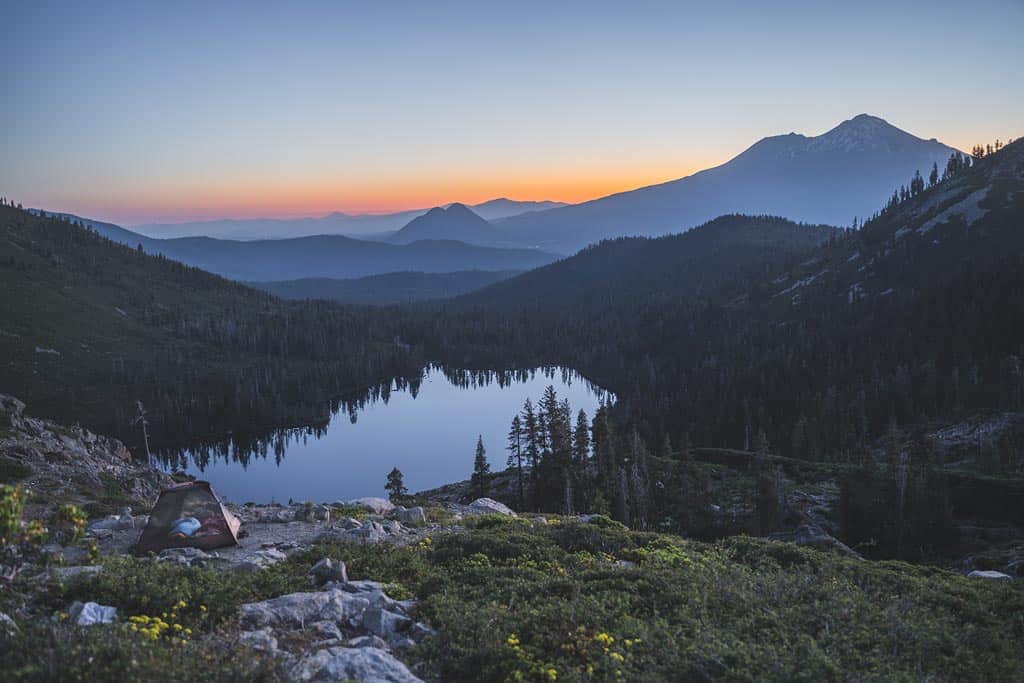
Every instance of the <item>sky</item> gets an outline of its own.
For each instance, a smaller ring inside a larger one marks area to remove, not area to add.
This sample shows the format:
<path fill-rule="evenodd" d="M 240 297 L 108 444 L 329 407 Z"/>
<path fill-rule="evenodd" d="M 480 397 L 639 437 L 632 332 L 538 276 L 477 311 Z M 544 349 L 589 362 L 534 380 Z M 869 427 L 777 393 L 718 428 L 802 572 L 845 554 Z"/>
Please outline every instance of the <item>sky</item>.
<path fill-rule="evenodd" d="M 814 136 L 859 113 L 875 114 L 914 134 L 959 147 L 1024 135 L 1024 39 L 1024 0 L 835 3 L 763 0 L 747 2 L 438 2 L 302 2 L 278 3 L 20 2 L 5 6 L 0 54 L 0 193 L 26 205 L 130 225 L 205 219 L 381 212 L 500 197 L 574 202 L 680 177 L 726 161 L 762 137 L 794 131 Z"/>

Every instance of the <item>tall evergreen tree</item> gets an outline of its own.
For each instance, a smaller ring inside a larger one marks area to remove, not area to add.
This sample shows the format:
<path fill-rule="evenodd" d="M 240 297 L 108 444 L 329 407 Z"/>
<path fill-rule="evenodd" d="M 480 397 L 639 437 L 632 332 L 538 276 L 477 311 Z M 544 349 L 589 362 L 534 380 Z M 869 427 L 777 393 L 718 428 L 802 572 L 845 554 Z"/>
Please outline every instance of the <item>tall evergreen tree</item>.
<path fill-rule="evenodd" d="M 509 452 L 507 464 L 516 471 L 518 500 L 519 508 L 524 510 L 525 502 L 523 467 L 524 452 L 523 447 L 523 441 L 524 433 L 522 421 L 518 414 L 513 416 L 510 429 L 508 436 L 508 444 L 507 448 Z"/>
<path fill-rule="evenodd" d="M 476 447 L 473 470 L 470 482 L 470 494 L 473 499 L 486 497 L 489 491 L 491 473 L 489 464 L 486 458 L 486 452 L 482 440 L 482 435 L 479 435 Z"/>
<path fill-rule="evenodd" d="M 388 494 L 389 500 L 393 502 L 399 502 L 407 498 L 408 491 L 404 484 L 403 473 L 395 466 L 388 475 L 385 488 Z"/>

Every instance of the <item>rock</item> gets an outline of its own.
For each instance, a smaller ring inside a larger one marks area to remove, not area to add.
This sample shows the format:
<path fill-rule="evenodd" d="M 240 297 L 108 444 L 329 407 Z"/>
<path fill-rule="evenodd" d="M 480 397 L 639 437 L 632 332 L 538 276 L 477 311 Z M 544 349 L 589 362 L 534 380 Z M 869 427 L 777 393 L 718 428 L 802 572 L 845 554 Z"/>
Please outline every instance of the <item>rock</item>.
<path fill-rule="evenodd" d="M 211 558 L 211 555 L 197 548 L 184 547 L 182 548 L 171 548 L 162 550 L 157 556 L 157 562 L 172 562 L 187 566 L 191 566 L 195 565 L 202 566 L 207 560 Z"/>
<path fill-rule="evenodd" d="M 312 622 L 306 627 L 323 640 L 341 640 L 343 636 L 342 632 L 334 622 L 327 620 Z"/>
<path fill-rule="evenodd" d="M 92 532 L 105 530 L 114 531 L 120 531 L 134 528 L 134 520 L 130 515 L 125 518 L 116 515 L 112 515 L 104 519 L 88 524 L 87 531 Z"/>
<path fill-rule="evenodd" d="M 363 525 L 360 521 L 353 518 L 348 518 L 344 520 L 340 524 L 343 529 L 349 530 L 359 528 Z"/>
<path fill-rule="evenodd" d="M 377 497 L 364 497 L 347 501 L 346 505 L 351 506 L 358 507 L 376 514 L 385 514 L 394 510 L 395 506 L 389 501 L 385 499 Z"/>
<path fill-rule="evenodd" d="M 15 621 L 9 616 L 6 613 L 0 612 L 0 635 L 13 636 L 19 633 L 19 629 Z M 5 398 L 10 398 L 8 397 L 0 396 L 0 403 Z"/>
<path fill-rule="evenodd" d="M 469 504 L 470 511 L 482 514 L 498 514 L 510 516 L 516 516 L 515 512 L 505 505 L 490 498 L 480 498 Z"/>
<path fill-rule="evenodd" d="M 242 632 L 239 636 L 239 641 L 243 644 L 247 645 L 257 650 L 272 653 L 278 651 L 278 642 L 270 629 L 261 629 L 257 630 Z"/>
<path fill-rule="evenodd" d="M 370 634 L 372 635 L 359 636 L 349 641 L 348 646 L 351 647 L 372 647 L 384 650 L 388 650 L 389 648 L 388 644 L 378 636 Z"/>
<path fill-rule="evenodd" d="M 259 549 L 243 555 L 230 567 L 235 571 L 248 572 L 261 570 L 287 559 L 287 555 L 283 552 L 275 548 Z"/>
<path fill-rule="evenodd" d="M 380 637 L 389 643 L 394 643 L 403 636 L 399 635 L 408 629 L 412 622 L 409 618 L 381 607 L 370 607 L 363 612 L 362 619 L 363 627 L 371 633 Z"/>
<path fill-rule="evenodd" d="M 68 611 L 68 617 L 71 622 L 81 626 L 100 624 L 112 623 L 116 617 L 117 611 L 115 607 L 101 605 L 94 602 L 81 603 L 77 601 L 71 605 Z"/>
<path fill-rule="evenodd" d="M 419 506 L 398 510 L 397 515 L 398 520 L 407 524 L 426 524 L 427 521 L 424 509 Z"/>
<path fill-rule="evenodd" d="M 285 626 L 293 628 L 303 628 L 305 624 L 326 620 L 335 623 L 342 623 L 360 620 L 363 612 L 370 604 L 370 600 L 357 594 L 337 589 L 331 589 L 326 591 L 293 593 L 260 602 L 244 604 L 240 608 L 242 624 L 250 629 L 271 626 Z"/>
<path fill-rule="evenodd" d="M 392 535 L 396 535 L 401 534 L 404 530 L 402 526 L 398 521 L 394 520 L 390 520 L 383 523 L 382 525 L 385 532 Z"/>
<path fill-rule="evenodd" d="M 300 660 L 295 666 L 292 673 L 294 678 L 303 681 L 335 681 L 356 680 L 365 683 L 422 683 L 421 679 L 413 675 L 406 666 L 383 649 L 371 647 L 348 648 L 342 647 L 333 647 L 319 651 Z"/>
<path fill-rule="evenodd" d="M 415 622 L 410 627 L 408 631 L 410 637 L 417 641 L 436 635 L 436 631 L 427 625 L 421 622 Z"/>
<path fill-rule="evenodd" d="M 336 561 L 329 558 L 323 558 L 315 564 L 308 572 L 314 579 L 317 585 L 322 585 L 331 581 L 335 582 L 346 583 L 348 580 L 346 567 L 343 561 L 338 560 Z"/>
<path fill-rule="evenodd" d="M 268 511 L 262 514 L 258 517 L 257 521 L 263 523 L 286 523 L 294 520 L 294 514 L 291 510 L 283 509 L 282 510 Z"/>
<path fill-rule="evenodd" d="M 49 578 L 64 582 L 76 579 L 83 576 L 93 576 L 102 573 L 102 566 L 95 565 L 89 566 L 51 567 L 47 573 Z"/>
<path fill-rule="evenodd" d="M 384 540 L 384 530 L 381 524 L 375 521 L 367 520 L 359 528 L 347 530 L 343 533 L 343 537 L 351 540 L 369 543 L 376 543 Z"/>
<path fill-rule="evenodd" d="M 1013 577 L 1002 572 L 991 570 L 975 570 L 966 575 L 970 578 L 975 578 L 996 581 L 1011 581 Z"/>

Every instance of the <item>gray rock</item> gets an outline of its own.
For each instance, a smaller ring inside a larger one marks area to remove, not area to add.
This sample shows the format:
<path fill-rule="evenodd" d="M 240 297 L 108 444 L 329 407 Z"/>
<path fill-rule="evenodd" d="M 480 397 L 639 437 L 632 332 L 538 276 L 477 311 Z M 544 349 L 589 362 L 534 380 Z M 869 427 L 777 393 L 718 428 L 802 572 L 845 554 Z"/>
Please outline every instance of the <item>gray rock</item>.
<path fill-rule="evenodd" d="M 52 567 L 48 570 L 48 577 L 63 582 L 74 580 L 80 577 L 99 575 L 102 571 L 102 566 L 96 565 L 88 566 Z"/>
<path fill-rule="evenodd" d="M 68 617 L 71 622 L 81 626 L 100 624 L 112 623 L 116 617 L 117 611 L 115 607 L 101 605 L 92 601 L 83 603 L 75 601 L 68 610 Z"/>
<path fill-rule="evenodd" d="M 360 528 L 363 525 L 360 521 L 350 517 L 342 521 L 340 525 L 342 528 L 347 530 Z"/>
<path fill-rule="evenodd" d="M 183 547 L 181 548 L 171 548 L 162 550 L 156 557 L 158 562 L 172 562 L 190 566 L 194 563 L 201 564 L 206 560 L 210 559 L 211 555 L 198 548 Z"/>
<path fill-rule="evenodd" d="M 470 511 L 483 514 L 500 514 L 510 516 L 516 516 L 515 512 L 505 505 L 490 498 L 480 498 L 469 504 Z"/>
<path fill-rule="evenodd" d="M 278 642 L 271 630 L 266 628 L 262 629 L 242 632 L 239 636 L 239 641 L 243 644 L 247 645 L 257 650 L 272 653 L 278 651 Z"/>
<path fill-rule="evenodd" d="M 411 638 L 418 641 L 436 635 L 436 631 L 426 624 L 421 622 L 415 622 L 408 628 L 408 633 Z"/>
<path fill-rule="evenodd" d="M 124 518 L 115 514 L 106 518 L 89 524 L 86 529 L 90 532 L 101 531 L 120 531 L 134 528 L 134 520 L 130 515 Z"/>
<path fill-rule="evenodd" d="M 394 520 L 390 520 L 383 523 L 382 525 L 385 532 L 392 535 L 397 535 L 403 533 L 403 528 L 400 522 Z"/>
<path fill-rule="evenodd" d="M 272 627 L 283 626 L 294 628 L 302 628 L 307 624 L 326 620 L 337 624 L 360 620 L 363 612 L 371 603 L 367 598 L 354 593 L 336 589 L 331 589 L 326 591 L 293 593 L 264 601 L 242 605 L 240 609 L 242 625 L 248 628 Z"/>
<path fill-rule="evenodd" d="M 306 627 L 322 640 L 341 640 L 343 636 L 342 632 L 334 622 L 327 620 L 312 622 Z"/>
<path fill-rule="evenodd" d="M 346 583 L 348 580 L 346 567 L 343 561 L 338 560 L 336 561 L 329 558 L 324 558 L 319 561 L 309 570 L 309 574 L 313 577 L 317 585 L 322 585 L 328 582 L 335 582 Z"/>
<path fill-rule="evenodd" d="M 340 647 L 334 647 L 321 650 L 300 660 L 295 666 L 292 673 L 297 680 L 306 681 L 332 681 L 357 680 L 363 683 L 422 683 L 421 679 L 413 675 L 406 666 L 382 649 L 371 647 L 350 648 Z"/>
<path fill-rule="evenodd" d="M 0 635 L 5 635 L 12 636 L 19 633 L 19 629 L 15 621 L 9 616 L 6 613 L 0 612 Z M 0 396 L 1 401 L 4 397 Z"/>
<path fill-rule="evenodd" d="M 996 581 L 1011 581 L 1013 577 L 1002 572 L 990 570 L 974 570 L 969 573 L 967 577 Z"/>
<path fill-rule="evenodd" d="M 393 503 L 385 499 L 377 497 L 365 497 L 348 501 L 346 505 L 358 507 L 376 514 L 384 514 L 392 511 L 395 507 Z"/>
<path fill-rule="evenodd" d="M 293 521 L 296 515 L 290 510 L 286 509 L 280 510 L 273 510 L 265 512 L 259 516 L 257 521 L 263 523 L 285 523 Z"/>
<path fill-rule="evenodd" d="M 254 551 L 245 554 L 241 556 L 232 564 L 231 569 L 242 572 L 249 572 L 261 570 L 278 563 L 287 559 L 287 555 L 283 552 L 274 548 L 267 548 Z"/>
<path fill-rule="evenodd" d="M 351 639 L 348 643 L 348 647 L 372 647 L 384 650 L 388 650 L 389 646 L 384 640 L 377 636 L 372 634 L 370 635 L 361 636 Z"/>
<path fill-rule="evenodd" d="M 370 607 L 363 612 L 362 619 L 363 627 L 372 634 L 377 635 L 389 643 L 394 643 L 400 638 L 402 633 L 408 629 L 412 622 L 409 618 L 398 613 L 379 607 Z"/>
<path fill-rule="evenodd" d="M 398 510 L 397 517 L 401 522 L 408 524 L 426 524 L 427 521 L 424 509 L 419 506 Z"/>

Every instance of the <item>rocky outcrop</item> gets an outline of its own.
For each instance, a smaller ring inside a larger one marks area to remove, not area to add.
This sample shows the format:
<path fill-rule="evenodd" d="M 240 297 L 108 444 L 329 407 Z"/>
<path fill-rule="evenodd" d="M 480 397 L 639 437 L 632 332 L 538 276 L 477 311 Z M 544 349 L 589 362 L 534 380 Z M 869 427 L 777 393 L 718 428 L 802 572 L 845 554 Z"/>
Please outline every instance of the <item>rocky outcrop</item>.
<path fill-rule="evenodd" d="M 291 671 L 294 678 L 301 681 L 360 681 L 364 683 L 421 683 L 421 679 L 412 674 L 407 667 L 385 650 L 372 647 L 331 647 L 302 658 Z"/>
<path fill-rule="evenodd" d="M 161 489 L 174 483 L 170 476 L 133 459 L 126 447 L 119 440 L 94 434 L 78 426 L 65 427 L 50 421 L 33 418 L 25 415 L 25 404 L 12 396 L 0 395 L 0 463 L 27 492 L 29 516 L 44 517 L 59 503 L 95 504 L 100 495 L 108 506 L 113 499 L 117 509 L 127 502 L 133 501 L 149 507 Z"/>
<path fill-rule="evenodd" d="M 243 605 L 240 609 L 240 624 L 245 630 L 240 637 L 242 641 L 262 650 L 275 653 L 292 660 L 292 675 L 299 680 L 323 681 L 348 680 L 373 681 L 419 681 L 391 652 L 407 650 L 434 633 L 427 625 L 416 621 L 414 617 L 415 601 L 398 601 L 387 595 L 382 584 L 369 580 L 347 581 L 343 562 L 324 558 L 309 570 L 316 581 L 329 576 L 339 578 L 325 582 L 323 590 L 293 593 L 262 601 Z M 279 643 L 305 643 L 314 642 L 312 651 L 279 652 Z"/>
<path fill-rule="evenodd" d="M 484 514 L 499 514 L 509 516 L 516 516 L 515 512 L 507 506 L 490 498 L 478 498 L 468 505 L 468 512 Z"/>

